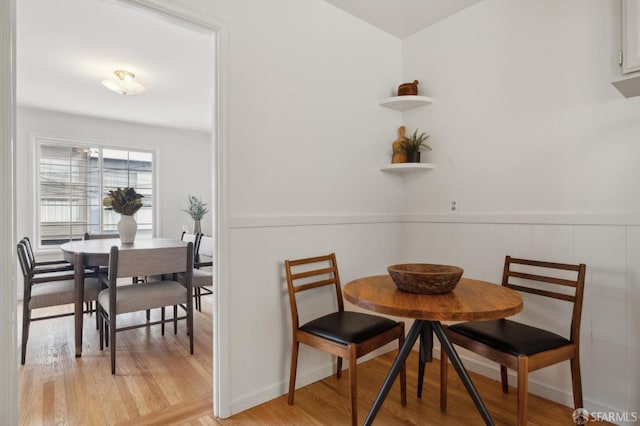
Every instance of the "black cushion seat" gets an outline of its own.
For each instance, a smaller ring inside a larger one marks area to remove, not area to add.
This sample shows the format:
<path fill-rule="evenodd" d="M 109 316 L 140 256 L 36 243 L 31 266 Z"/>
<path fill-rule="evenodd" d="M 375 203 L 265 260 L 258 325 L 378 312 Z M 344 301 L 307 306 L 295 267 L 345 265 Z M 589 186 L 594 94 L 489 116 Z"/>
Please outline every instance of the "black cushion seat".
<path fill-rule="evenodd" d="M 460 323 L 449 327 L 450 330 L 502 351 L 517 355 L 521 354 L 530 355 L 563 346 L 571 342 L 563 337 L 552 332 L 513 321 L 504 319 L 496 320 Z"/>
<path fill-rule="evenodd" d="M 300 327 L 301 330 L 342 344 L 359 343 L 397 326 L 398 322 L 382 317 L 363 313 L 346 311 L 329 314 L 311 321 Z"/>

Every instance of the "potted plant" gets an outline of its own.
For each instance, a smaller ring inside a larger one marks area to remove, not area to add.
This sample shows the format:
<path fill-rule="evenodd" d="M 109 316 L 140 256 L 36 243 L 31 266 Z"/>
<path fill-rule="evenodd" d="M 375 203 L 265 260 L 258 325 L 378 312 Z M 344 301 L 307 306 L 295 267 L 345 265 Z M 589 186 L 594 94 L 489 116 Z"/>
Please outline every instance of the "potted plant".
<path fill-rule="evenodd" d="M 200 199 L 194 196 L 188 195 L 189 205 L 189 209 L 181 209 L 188 213 L 194 221 L 193 234 L 201 233 L 201 221 L 204 216 L 209 210 L 206 208 L 207 204 Z"/>
<path fill-rule="evenodd" d="M 418 134 L 418 129 L 416 129 L 410 137 L 406 137 L 400 142 L 399 146 L 396 151 L 399 152 L 405 152 L 407 155 L 407 162 L 420 163 L 420 153 L 421 149 L 431 150 L 431 147 L 424 142 L 431 136 L 423 132 L 423 133 Z"/>
<path fill-rule="evenodd" d="M 128 187 L 109 191 L 107 196 L 103 199 L 102 203 L 106 210 L 112 210 L 120 214 L 121 218 L 118 224 L 118 230 L 120 237 L 122 243 L 133 243 L 137 229 L 137 224 L 133 216 L 139 209 L 143 207 L 142 201 L 143 195 L 137 193 L 134 188 Z"/>

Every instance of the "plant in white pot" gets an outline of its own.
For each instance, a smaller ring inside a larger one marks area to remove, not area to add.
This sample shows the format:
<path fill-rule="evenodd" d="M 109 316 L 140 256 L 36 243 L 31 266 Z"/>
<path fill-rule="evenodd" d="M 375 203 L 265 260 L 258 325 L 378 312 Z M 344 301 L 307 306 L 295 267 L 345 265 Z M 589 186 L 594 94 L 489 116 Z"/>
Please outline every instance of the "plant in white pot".
<path fill-rule="evenodd" d="M 120 236 L 121 242 L 126 244 L 134 242 L 137 229 L 137 224 L 133 216 L 139 209 L 143 207 L 142 201 L 143 195 L 137 193 L 134 188 L 126 187 L 109 191 L 107 196 L 103 199 L 102 203 L 106 210 L 112 210 L 120 214 L 121 218 L 118 224 L 118 231 Z"/>
<path fill-rule="evenodd" d="M 189 209 L 181 209 L 188 213 L 194 221 L 193 234 L 201 233 L 201 221 L 204 216 L 209 210 L 205 207 L 208 205 L 201 200 L 201 199 L 194 196 L 188 195 L 189 205 Z"/>
<path fill-rule="evenodd" d="M 420 152 L 423 148 L 430 151 L 431 147 L 424 142 L 431 136 L 424 133 L 424 132 L 418 135 L 418 129 L 416 129 L 410 137 L 406 137 L 401 141 L 399 146 L 396 152 L 405 152 L 407 155 L 407 162 L 414 163 L 420 163 Z"/>

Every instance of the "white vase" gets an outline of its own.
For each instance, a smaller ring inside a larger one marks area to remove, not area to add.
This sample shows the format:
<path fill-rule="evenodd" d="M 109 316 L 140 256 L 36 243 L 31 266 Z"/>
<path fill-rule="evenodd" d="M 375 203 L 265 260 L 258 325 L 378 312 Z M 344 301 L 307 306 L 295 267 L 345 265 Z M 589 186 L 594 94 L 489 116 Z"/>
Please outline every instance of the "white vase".
<path fill-rule="evenodd" d="M 137 229 L 137 224 L 133 216 L 121 215 L 121 219 L 118 223 L 118 230 L 122 244 L 129 244 L 134 242 Z"/>

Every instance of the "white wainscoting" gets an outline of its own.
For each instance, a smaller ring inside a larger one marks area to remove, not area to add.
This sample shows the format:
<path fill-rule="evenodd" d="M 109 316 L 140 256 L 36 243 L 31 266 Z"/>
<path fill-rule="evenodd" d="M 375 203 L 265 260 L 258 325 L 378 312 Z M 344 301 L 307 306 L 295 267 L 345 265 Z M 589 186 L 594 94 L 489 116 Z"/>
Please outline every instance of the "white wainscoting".
<path fill-rule="evenodd" d="M 340 254 L 339 263 L 346 268 L 343 283 L 359 274 L 381 273 L 387 265 L 374 265 L 371 259 L 457 264 L 465 269 L 465 276 L 499 283 L 505 255 L 552 261 L 584 263 L 588 266 L 581 334 L 581 357 L 585 408 L 591 411 L 637 412 L 640 408 L 640 357 L 639 314 L 636 307 L 640 302 L 640 225 L 623 215 L 590 215 L 588 220 L 576 220 L 577 224 L 567 223 L 567 215 L 484 215 L 414 215 L 279 217 L 231 218 L 232 254 L 260 255 L 269 259 L 268 265 L 261 261 L 251 271 L 241 270 L 242 262 L 232 261 L 231 273 L 234 287 L 256 285 L 248 282 L 253 277 L 268 277 L 272 280 L 283 280 L 277 265 L 287 255 L 310 254 L 314 245 L 321 249 L 330 249 L 334 237 Z M 569 406 L 572 402 L 569 366 L 566 362 L 530 374 L 530 391 Z M 551 310 L 535 296 L 525 295 L 525 309 L 517 318 L 567 335 L 571 311 L 559 301 L 552 301 Z M 499 378 L 497 366 L 472 354 L 462 352 L 463 359 L 470 369 L 495 378 Z M 288 358 L 288 325 L 278 330 L 278 348 L 270 348 Z M 303 362 L 301 376 L 316 377 L 319 371 L 326 371 L 326 365 L 313 365 Z M 280 376 L 268 393 L 274 395 L 276 389 L 284 390 L 288 363 L 279 367 Z M 245 399 L 259 401 L 262 397 L 237 390 L 233 397 L 237 403 Z M 286 296 L 280 288 L 279 296 L 277 312 L 285 307 Z M 251 343 L 244 342 L 239 345 L 249 350 Z M 285 314 L 279 320 L 288 321 Z"/>

